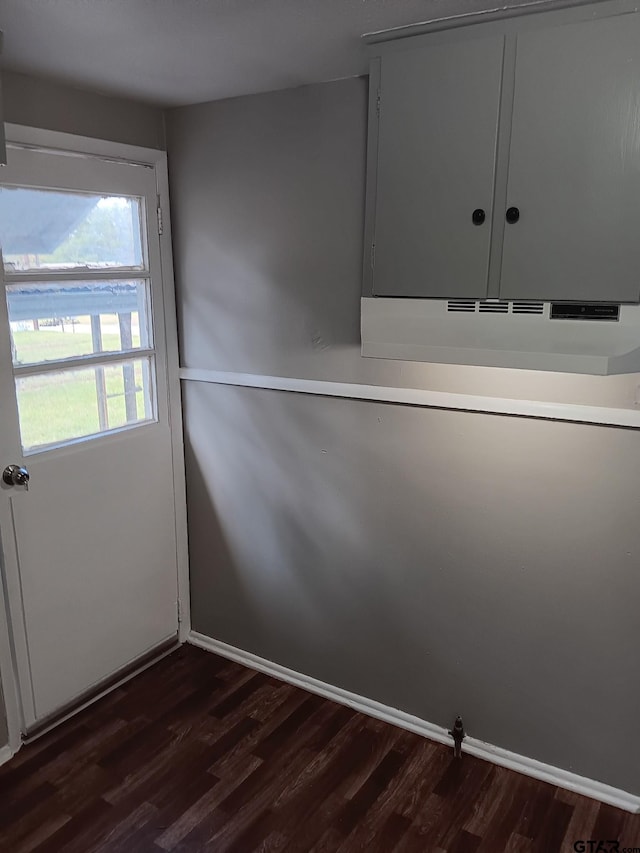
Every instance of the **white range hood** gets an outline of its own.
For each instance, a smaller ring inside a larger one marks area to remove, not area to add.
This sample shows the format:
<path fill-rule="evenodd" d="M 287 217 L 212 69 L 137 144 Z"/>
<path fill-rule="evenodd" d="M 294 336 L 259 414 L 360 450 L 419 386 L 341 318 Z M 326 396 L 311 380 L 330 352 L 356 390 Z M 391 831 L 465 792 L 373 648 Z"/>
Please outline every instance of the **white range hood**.
<path fill-rule="evenodd" d="M 462 364 L 602 375 L 640 372 L 640 305 L 603 303 L 555 303 L 535 301 L 463 300 L 363 297 L 361 307 L 362 356 L 425 362 Z"/>

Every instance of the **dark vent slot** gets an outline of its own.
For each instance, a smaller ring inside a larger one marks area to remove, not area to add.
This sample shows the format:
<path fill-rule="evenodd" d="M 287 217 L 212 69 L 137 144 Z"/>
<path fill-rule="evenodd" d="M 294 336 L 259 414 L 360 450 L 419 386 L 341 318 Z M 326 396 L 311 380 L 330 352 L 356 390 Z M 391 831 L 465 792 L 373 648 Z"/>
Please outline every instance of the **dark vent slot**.
<path fill-rule="evenodd" d="M 536 301 L 514 301 L 512 304 L 512 313 L 517 314 L 535 314 L 542 315 L 544 308 L 544 303 Z"/>
<path fill-rule="evenodd" d="M 447 312 L 475 312 L 476 308 L 476 302 L 472 300 L 450 300 L 447 304 Z"/>
<path fill-rule="evenodd" d="M 620 304 L 594 303 L 552 303 L 551 308 L 551 319 L 589 320 L 594 321 L 615 321 L 619 320 Z"/>
<path fill-rule="evenodd" d="M 498 301 L 494 302 L 480 302 L 479 309 L 480 313 L 495 313 L 504 314 L 508 313 L 509 307 L 509 303 L 506 301 Z"/>

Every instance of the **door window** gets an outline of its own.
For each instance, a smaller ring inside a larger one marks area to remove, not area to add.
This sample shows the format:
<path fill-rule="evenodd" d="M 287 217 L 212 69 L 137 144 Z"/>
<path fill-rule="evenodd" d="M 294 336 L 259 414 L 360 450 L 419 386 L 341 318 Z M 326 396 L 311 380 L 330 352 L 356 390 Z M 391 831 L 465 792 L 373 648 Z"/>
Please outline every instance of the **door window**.
<path fill-rule="evenodd" d="M 23 452 L 32 453 L 74 440 L 151 422 L 156 418 L 155 364 L 150 307 L 150 281 L 144 225 L 144 203 L 142 198 L 0 186 L 0 239 Z"/>

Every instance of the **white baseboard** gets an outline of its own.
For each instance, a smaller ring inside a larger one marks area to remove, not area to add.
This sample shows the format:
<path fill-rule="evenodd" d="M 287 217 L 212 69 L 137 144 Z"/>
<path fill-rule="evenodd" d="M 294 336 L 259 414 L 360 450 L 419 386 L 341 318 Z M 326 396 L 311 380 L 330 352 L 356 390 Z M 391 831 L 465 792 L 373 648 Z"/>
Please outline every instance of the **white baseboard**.
<path fill-rule="evenodd" d="M 0 748 L 0 766 L 4 764 L 10 760 L 13 756 L 14 752 L 8 744 Z"/>
<path fill-rule="evenodd" d="M 187 641 L 194 645 L 344 705 L 437 742 L 452 746 L 452 739 L 445 729 L 410 714 L 321 681 L 199 633 L 192 630 Z M 463 751 L 492 763 L 521 773 L 528 776 L 634 813 L 640 813 L 640 797 L 605 784 L 512 752 L 471 737 L 466 737 L 463 744 Z"/>

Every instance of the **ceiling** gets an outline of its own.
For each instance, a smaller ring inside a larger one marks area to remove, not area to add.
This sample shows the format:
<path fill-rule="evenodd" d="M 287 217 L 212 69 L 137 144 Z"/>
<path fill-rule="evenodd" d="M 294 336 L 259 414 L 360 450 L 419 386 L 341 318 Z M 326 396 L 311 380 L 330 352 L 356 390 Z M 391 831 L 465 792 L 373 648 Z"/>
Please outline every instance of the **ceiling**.
<path fill-rule="evenodd" d="M 450 16 L 510 6 L 530 5 L 530 0 L 359 0 L 0 0 L 0 30 L 4 31 L 3 67 L 111 94 L 130 97 L 169 107 L 364 74 L 367 66 L 365 50 L 359 37 L 364 33 Z"/>

